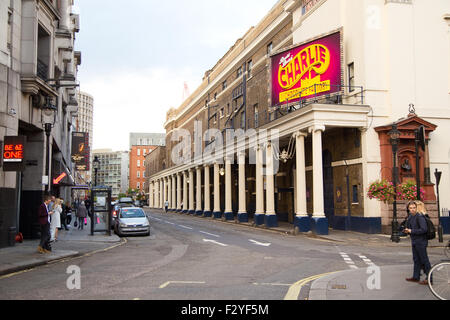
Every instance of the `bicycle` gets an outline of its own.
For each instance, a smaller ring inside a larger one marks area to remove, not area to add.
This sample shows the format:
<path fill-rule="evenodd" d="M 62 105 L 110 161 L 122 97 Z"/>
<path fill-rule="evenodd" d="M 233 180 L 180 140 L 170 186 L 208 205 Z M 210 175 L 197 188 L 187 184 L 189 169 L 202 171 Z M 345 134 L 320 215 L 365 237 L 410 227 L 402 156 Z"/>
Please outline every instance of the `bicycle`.
<path fill-rule="evenodd" d="M 450 260 L 444 260 L 432 267 L 428 275 L 428 285 L 430 289 L 434 296 L 441 300 L 450 300 Z M 450 259 L 450 239 L 444 250 L 445 255 Z"/>

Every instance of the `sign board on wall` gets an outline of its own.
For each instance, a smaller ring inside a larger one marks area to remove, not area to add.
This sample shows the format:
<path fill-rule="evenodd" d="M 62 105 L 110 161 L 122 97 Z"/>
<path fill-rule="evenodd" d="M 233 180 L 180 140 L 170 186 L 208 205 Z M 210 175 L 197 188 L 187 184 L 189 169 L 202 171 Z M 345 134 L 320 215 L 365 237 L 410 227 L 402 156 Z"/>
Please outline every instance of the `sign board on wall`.
<path fill-rule="evenodd" d="M 89 171 L 90 169 L 89 162 L 90 164 L 89 153 L 90 155 L 89 138 L 89 134 L 85 132 L 72 132 L 72 152 L 71 156 L 74 163 L 77 171 Z"/>
<path fill-rule="evenodd" d="M 26 140 L 26 136 L 4 136 L 4 142 L 2 148 L 3 171 L 25 171 L 25 158 Z"/>
<path fill-rule="evenodd" d="M 319 38 L 293 47 L 280 53 L 275 54 L 272 58 L 272 107 L 287 102 L 292 102 L 342 91 L 343 77 L 343 64 L 342 31 L 339 30 Z"/>

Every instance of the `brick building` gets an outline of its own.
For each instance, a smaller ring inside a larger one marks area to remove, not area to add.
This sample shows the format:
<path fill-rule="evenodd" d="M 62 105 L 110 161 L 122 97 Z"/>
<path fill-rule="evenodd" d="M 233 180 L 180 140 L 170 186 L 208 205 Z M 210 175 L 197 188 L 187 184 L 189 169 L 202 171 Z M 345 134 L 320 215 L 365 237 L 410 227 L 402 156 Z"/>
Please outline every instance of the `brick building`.
<path fill-rule="evenodd" d="M 431 174 L 436 168 L 444 172 L 440 187 L 450 191 L 449 163 L 450 143 L 444 138 L 450 134 L 448 113 L 449 73 L 434 74 L 427 66 L 427 50 L 413 45 L 425 41 L 442 63 L 442 70 L 450 70 L 449 49 L 450 2 L 438 1 L 430 7 L 425 0 L 409 1 L 374 0 L 369 3 L 361 1 L 317 0 L 308 1 L 280 0 L 260 22 L 245 33 L 211 70 L 206 72 L 201 85 L 179 108 L 168 110 L 166 122 L 166 148 L 160 150 L 160 171 L 151 174 L 149 181 L 150 206 L 158 208 L 168 199 L 171 210 L 229 220 L 246 221 L 253 219 L 256 225 L 276 226 L 280 220 L 292 223 L 302 232 L 313 230 L 319 234 L 327 234 L 329 228 L 374 233 L 389 232 L 393 212 L 387 205 L 366 196 L 369 184 L 381 177 L 392 180 L 392 150 L 386 146 L 388 133 L 396 124 L 400 130 L 399 157 L 401 161 L 412 160 L 411 134 L 421 125 L 425 125 L 427 148 L 420 155 L 420 183 L 427 188 L 426 202 L 430 208 L 435 208 L 436 198 Z M 416 170 L 414 165 L 409 171 L 399 168 L 401 180 L 414 179 Z M 432 106 L 423 92 L 434 92 Z M 442 199 L 442 207 L 449 207 L 448 199 Z M 420 23 L 414 17 L 417 12 L 421 13 Z M 414 98 L 416 108 L 408 108 Z M 432 209 L 432 217 L 437 220 L 437 212 Z M 425 79 L 439 78 L 432 84 Z M 411 54 L 405 59 L 405 47 Z"/>
<path fill-rule="evenodd" d="M 155 149 L 159 146 L 165 146 L 165 134 L 151 133 L 130 133 L 129 174 L 129 188 L 137 190 L 141 192 L 145 193 L 146 186 L 145 179 L 146 175 L 145 168 L 145 157 Z"/>

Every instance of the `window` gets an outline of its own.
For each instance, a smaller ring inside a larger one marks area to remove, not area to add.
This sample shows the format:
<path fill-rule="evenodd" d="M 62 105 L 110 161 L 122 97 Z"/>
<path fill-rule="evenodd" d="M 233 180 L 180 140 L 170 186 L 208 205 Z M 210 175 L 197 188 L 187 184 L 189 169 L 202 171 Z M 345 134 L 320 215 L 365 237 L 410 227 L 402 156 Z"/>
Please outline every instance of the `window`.
<path fill-rule="evenodd" d="M 137 167 L 140 167 L 140 160 L 137 160 Z"/>
<path fill-rule="evenodd" d="M 248 79 L 249 78 L 252 76 L 252 69 L 253 63 L 251 59 L 247 64 Z"/>
<path fill-rule="evenodd" d="M 273 44 L 271 41 L 267 46 L 267 53 L 269 56 L 272 52 L 273 48 Z"/>
<path fill-rule="evenodd" d="M 137 178 L 140 178 L 141 177 L 140 172 L 141 171 L 137 171 Z"/>
<path fill-rule="evenodd" d="M 351 92 L 355 90 L 354 87 L 355 83 L 354 82 L 354 64 L 353 62 L 348 65 L 348 69 L 349 87 L 349 92 Z"/>
<path fill-rule="evenodd" d="M 227 107 L 227 115 L 230 115 L 230 105 L 228 102 Z"/>
<path fill-rule="evenodd" d="M 221 118 L 224 117 L 224 108 L 221 108 L 220 112 L 220 116 Z"/>
<path fill-rule="evenodd" d="M 140 189 L 140 182 L 137 182 L 137 189 Z"/>
<path fill-rule="evenodd" d="M 11 50 L 12 44 L 12 11 L 9 10 L 8 13 L 8 21 L 7 40 L 7 46 L 8 50 Z"/>
<path fill-rule="evenodd" d="M 214 96 L 214 100 L 217 100 L 217 93 L 215 93 Z"/>
<path fill-rule="evenodd" d="M 358 187 L 357 185 L 353 185 L 352 194 L 352 203 L 356 204 L 359 203 L 358 191 Z"/>
<path fill-rule="evenodd" d="M 258 104 L 255 104 L 254 107 L 254 125 L 256 129 L 259 125 L 259 115 Z"/>
<path fill-rule="evenodd" d="M 138 147 L 137 151 L 137 155 L 140 156 L 140 149 Z"/>
<path fill-rule="evenodd" d="M 241 77 L 243 72 L 243 71 L 242 67 L 239 67 L 237 71 L 237 78 Z"/>
<path fill-rule="evenodd" d="M 227 87 L 227 81 L 225 80 L 222 84 L 222 88 L 224 91 Z"/>

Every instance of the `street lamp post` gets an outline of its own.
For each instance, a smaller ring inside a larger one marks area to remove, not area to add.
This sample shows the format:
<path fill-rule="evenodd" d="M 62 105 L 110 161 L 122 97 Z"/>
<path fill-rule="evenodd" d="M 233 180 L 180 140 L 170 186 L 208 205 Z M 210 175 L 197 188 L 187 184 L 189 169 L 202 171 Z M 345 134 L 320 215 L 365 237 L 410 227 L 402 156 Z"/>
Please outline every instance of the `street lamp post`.
<path fill-rule="evenodd" d="M 397 156 L 398 146 L 400 137 L 400 133 L 397 128 L 397 124 L 394 124 L 391 131 L 387 134 L 390 136 L 390 142 L 392 146 L 393 156 L 393 178 L 394 192 L 393 211 L 392 230 L 391 241 L 396 243 L 400 242 L 400 237 L 398 228 L 397 211 L 397 183 L 398 175 Z"/>
<path fill-rule="evenodd" d="M 100 160 L 99 162 L 98 156 L 95 156 L 93 161 L 94 173 L 95 180 L 94 181 L 94 185 L 97 186 L 97 174 L 100 164 Z"/>
<path fill-rule="evenodd" d="M 442 243 L 443 241 L 443 228 L 441 223 L 440 214 L 440 205 L 439 186 L 441 178 L 442 172 L 438 171 L 438 169 L 436 169 L 434 174 L 435 174 L 436 181 L 437 197 L 438 217 L 438 230 L 439 242 Z"/>
<path fill-rule="evenodd" d="M 45 189 L 45 194 L 49 196 L 51 189 L 50 182 L 51 184 L 50 173 L 50 141 L 51 131 L 53 126 L 55 122 L 55 118 L 57 109 L 55 106 L 48 102 L 42 109 L 42 114 L 41 121 L 43 125 L 46 136 L 46 162 L 45 175 L 47 178 L 47 183 Z M 42 117 L 45 116 L 45 120 L 44 117 Z"/>

